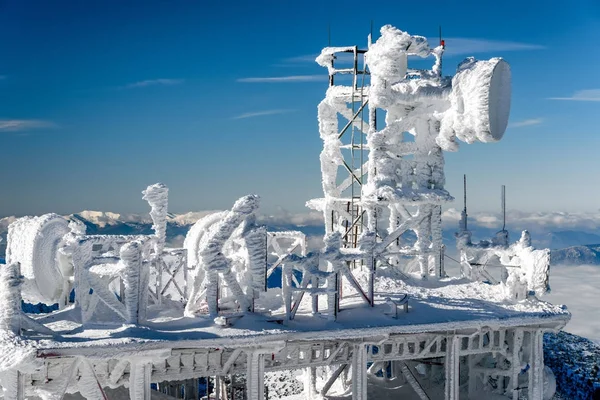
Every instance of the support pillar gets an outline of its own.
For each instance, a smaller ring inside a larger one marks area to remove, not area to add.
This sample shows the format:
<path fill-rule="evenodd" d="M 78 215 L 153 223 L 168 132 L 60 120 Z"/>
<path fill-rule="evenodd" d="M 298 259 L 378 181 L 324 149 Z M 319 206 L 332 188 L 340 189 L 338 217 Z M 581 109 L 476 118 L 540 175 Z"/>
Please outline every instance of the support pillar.
<path fill-rule="evenodd" d="M 221 398 L 221 380 L 220 376 L 215 376 L 214 381 L 214 399 L 216 400 L 220 400 Z"/>
<path fill-rule="evenodd" d="M 447 339 L 446 349 L 445 370 L 445 400 L 459 400 L 459 379 L 460 381 L 459 369 L 460 353 L 459 355 L 460 343 L 460 338 L 456 336 L 452 336 Z"/>
<path fill-rule="evenodd" d="M 247 400 L 262 400 L 265 398 L 264 385 L 264 354 L 257 350 L 247 352 L 247 369 L 246 378 Z"/>
<path fill-rule="evenodd" d="M 129 389 L 130 400 L 151 400 L 151 380 L 152 364 L 146 362 L 140 361 L 138 362 L 132 362 L 130 366 Z"/>
<path fill-rule="evenodd" d="M 529 376 L 528 393 L 528 400 L 543 400 L 543 381 L 544 373 L 543 350 L 543 331 L 539 329 L 530 333 L 531 343 Z"/>
<path fill-rule="evenodd" d="M 353 349 L 352 364 L 352 400 L 367 400 L 367 352 L 365 344 L 356 344 Z"/>
<path fill-rule="evenodd" d="M 521 362 L 520 355 L 522 347 L 523 341 L 524 333 L 522 329 L 515 329 L 513 339 L 512 349 L 511 364 L 512 372 L 511 383 L 511 387 L 513 391 L 512 398 L 514 400 L 518 400 L 520 392 L 519 389 L 519 377 L 521 370 Z"/>
<path fill-rule="evenodd" d="M 4 399 L 9 400 L 25 400 L 25 382 L 23 374 L 16 370 L 11 370 L 2 374 L 1 379 L 2 387 L 3 391 Z"/>
<path fill-rule="evenodd" d="M 304 375 L 304 392 L 305 396 L 304 396 L 306 400 L 313 400 L 316 395 L 316 367 L 309 367 L 305 368 Z"/>

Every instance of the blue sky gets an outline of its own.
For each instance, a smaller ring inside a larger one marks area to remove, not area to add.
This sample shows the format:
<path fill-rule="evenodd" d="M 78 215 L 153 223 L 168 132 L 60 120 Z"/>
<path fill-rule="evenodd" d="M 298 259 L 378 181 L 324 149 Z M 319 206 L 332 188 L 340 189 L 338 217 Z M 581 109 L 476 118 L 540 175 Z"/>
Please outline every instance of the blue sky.
<path fill-rule="evenodd" d="M 327 44 L 330 25 L 332 45 L 364 45 L 373 20 L 375 34 L 387 22 L 413 34 L 435 37 L 442 23 L 448 51 L 444 61 L 444 73 L 451 75 L 462 58 L 470 54 L 482 59 L 503 55 L 511 64 L 513 79 L 511 124 L 503 140 L 496 144 L 462 144 L 458 153 L 446 154 L 447 188 L 459 198 L 463 173 L 469 174 L 471 210 L 497 210 L 500 184 L 508 185 L 508 207 L 525 211 L 594 211 L 599 208 L 600 190 L 594 177 L 600 166 L 600 137 L 596 121 L 600 106 L 599 52 L 600 6 L 596 0 L 578 0 L 556 6 L 546 1 L 477 1 L 381 2 L 367 7 L 364 2 L 280 1 L 228 2 L 188 1 L 28 1 L 6 0 L 0 2 L 0 215 L 40 214 L 46 212 L 70 213 L 85 209 L 135 213 L 147 210 L 140 193 L 147 185 L 161 180 L 171 188 L 170 207 L 173 212 L 229 207 L 237 197 L 252 192 L 261 194 L 265 213 L 282 208 L 295 212 L 303 211 L 305 200 L 321 195 L 316 107 L 326 91 L 326 71 L 309 60 Z"/>

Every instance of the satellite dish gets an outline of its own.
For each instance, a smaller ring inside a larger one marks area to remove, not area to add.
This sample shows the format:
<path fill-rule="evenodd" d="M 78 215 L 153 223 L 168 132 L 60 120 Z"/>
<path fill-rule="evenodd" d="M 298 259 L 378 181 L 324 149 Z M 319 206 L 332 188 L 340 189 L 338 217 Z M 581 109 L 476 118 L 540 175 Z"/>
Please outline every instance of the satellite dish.
<path fill-rule="evenodd" d="M 484 142 L 501 140 L 507 127 L 510 113 L 511 95 L 511 73 L 509 64 L 502 59 L 496 58 L 488 62 L 493 66 L 491 75 L 488 81 L 488 96 L 489 100 L 487 112 L 487 116 L 489 121 L 489 132 L 481 132 L 480 141 Z"/>
<path fill-rule="evenodd" d="M 452 91 L 450 95 L 451 107 L 445 114 L 442 123 L 442 132 L 447 132 L 443 136 L 455 136 L 464 142 L 471 143 L 476 141 L 485 142 L 495 142 L 501 140 L 507 127 L 509 118 L 511 98 L 511 75 L 509 63 L 500 58 L 495 58 L 485 61 L 477 61 L 473 58 L 469 58 L 459 65 L 458 71 L 452 81 Z"/>
<path fill-rule="evenodd" d="M 24 280 L 22 295 L 25 300 L 34 303 L 41 302 L 50 305 L 59 301 L 64 288 L 64 283 L 69 278 L 64 276 L 60 265 L 58 252 L 63 238 L 70 230 L 66 219 L 56 214 L 48 214 L 38 217 L 25 217 L 17 220 L 9 226 L 6 256 L 7 264 L 19 262 Z"/>

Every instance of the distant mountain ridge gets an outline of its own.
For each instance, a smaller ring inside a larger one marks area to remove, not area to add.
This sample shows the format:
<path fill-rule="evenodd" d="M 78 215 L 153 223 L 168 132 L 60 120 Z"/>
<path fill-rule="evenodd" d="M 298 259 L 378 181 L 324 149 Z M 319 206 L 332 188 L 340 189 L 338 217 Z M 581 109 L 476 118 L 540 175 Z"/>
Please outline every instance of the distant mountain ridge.
<path fill-rule="evenodd" d="M 567 248 L 551 251 L 551 265 L 581 265 L 585 264 L 590 265 L 600 265 L 600 244 L 595 244 L 591 245 L 586 245 L 572 246 Z"/>
<path fill-rule="evenodd" d="M 532 238 L 536 247 L 541 248 L 546 247 L 551 249 L 552 264 L 578 265 L 585 264 L 600 265 L 600 234 L 583 231 L 569 230 L 562 230 L 544 233 L 534 232 Z M 64 217 L 80 221 L 86 226 L 87 234 L 114 234 L 125 235 L 152 234 L 152 221 L 149 214 L 123 214 L 108 212 L 84 210 Z M 318 249 L 322 244 L 320 239 L 324 233 L 321 213 L 297 214 L 285 214 L 276 216 L 259 216 L 259 222 L 268 226 L 269 230 L 300 230 L 310 237 L 309 247 Z M 201 211 L 179 214 L 169 213 L 167 221 L 167 244 L 171 247 L 180 247 L 189 229 L 197 220 L 215 211 Z M 4 256 L 6 247 L 6 237 L 9 225 L 17 219 L 16 217 L 0 218 L 0 258 Z M 444 226 L 443 239 L 449 255 L 453 256 L 456 252 L 454 234 L 456 230 L 453 226 Z M 472 226 L 474 240 L 492 237 L 497 229 Z M 510 242 L 517 240 L 521 232 L 510 231 Z"/>
<path fill-rule="evenodd" d="M 80 212 L 64 216 L 65 218 L 82 222 L 86 227 L 86 233 L 91 234 L 136 235 L 153 233 L 152 222 L 149 214 L 123 214 L 108 212 L 84 210 Z M 300 230 L 308 236 L 322 236 L 325 229 L 319 220 L 320 214 L 302 218 L 298 218 L 292 215 L 282 217 L 266 216 L 259 216 L 259 222 L 268 226 L 270 230 L 276 231 L 287 230 Z M 201 211 L 179 214 L 169 213 L 167 220 L 167 245 L 171 247 L 179 247 L 183 245 L 184 238 L 190 227 L 203 217 L 216 211 Z M 6 238 L 8 231 L 8 226 L 18 218 L 12 216 L 0 219 L 0 258 L 4 257 L 6 249 Z"/>

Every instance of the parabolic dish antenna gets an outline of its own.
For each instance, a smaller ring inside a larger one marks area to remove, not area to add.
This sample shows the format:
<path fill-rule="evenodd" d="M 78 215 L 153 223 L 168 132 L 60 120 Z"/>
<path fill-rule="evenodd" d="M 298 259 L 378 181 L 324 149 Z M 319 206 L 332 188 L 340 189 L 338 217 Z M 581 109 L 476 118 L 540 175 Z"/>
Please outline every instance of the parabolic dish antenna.
<path fill-rule="evenodd" d="M 66 219 L 56 214 L 48 214 L 38 217 L 22 217 L 10 225 L 8 235 L 8 245 L 6 255 L 7 264 L 19 262 L 24 280 L 22 295 L 25 300 L 33 303 L 42 302 L 50 305 L 55 303 L 59 300 L 63 290 L 65 281 L 69 277 L 64 277 L 59 262 L 59 256 L 58 252 L 63 238 L 70 230 Z"/>
<path fill-rule="evenodd" d="M 468 143 L 476 141 L 487 142 L 495 142 L 501 140 L 507 127 L 509 118 L 511 98 L 511 75 L 510 68 L 507 62 L 500 58 L 495 58 L 485 61 L 476 61 L 472 59 L 468 59 L 459 66 L 459 70 L 453 78 L 451 100 L 451 125 L 458 138 Z"/>

